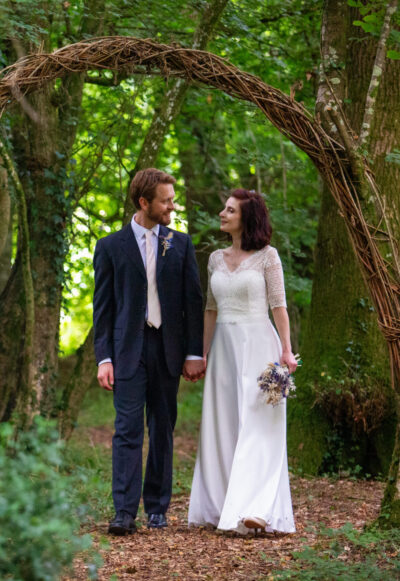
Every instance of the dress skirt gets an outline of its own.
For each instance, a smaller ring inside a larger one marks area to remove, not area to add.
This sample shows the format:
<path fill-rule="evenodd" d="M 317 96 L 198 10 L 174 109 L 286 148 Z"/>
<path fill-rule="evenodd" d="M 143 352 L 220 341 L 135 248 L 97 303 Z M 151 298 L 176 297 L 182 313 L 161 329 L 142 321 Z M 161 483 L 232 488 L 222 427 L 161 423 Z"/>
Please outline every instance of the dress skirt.
<path fill-rule="evenodd" d="M 264 403 L 256 379 L 270 362 L 278 362 L 281 352 L 280 340 L 267 315 L 264 320 L 232 322 L 217 322 L 209 356 L 204 390 L 203 407 L 199 446 L 194 475 L 188 516 L 189 524 L 198 525 L 211 524 L 223 530 L 235 530 L 241 533 L 249 532 L 241 522 L 244 517 L 259 517 L 267 522 L 267 530 L 295 532 L 289 483 L 286 446 L 286 400 L 275 406 Z"/>

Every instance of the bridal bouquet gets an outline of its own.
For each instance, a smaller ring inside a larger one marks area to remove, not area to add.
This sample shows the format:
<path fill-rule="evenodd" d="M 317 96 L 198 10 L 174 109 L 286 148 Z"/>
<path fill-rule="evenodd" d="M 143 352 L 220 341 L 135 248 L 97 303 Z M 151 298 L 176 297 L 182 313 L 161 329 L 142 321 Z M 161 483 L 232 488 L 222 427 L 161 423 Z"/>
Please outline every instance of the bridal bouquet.
<path fill-rule="evenodd" d="M 293 379 L 286 365 L 282 366 L 278 363 L 269 363 L 267 367 L 258 378 L 258 384 L 262 393 L 264 402 L 275 406 L 279 404 L 283 398 L 287 398 L 295 391 L 296 387 Z M 295 357 L 301 366 L 301 361 L 298 353 Z"/>

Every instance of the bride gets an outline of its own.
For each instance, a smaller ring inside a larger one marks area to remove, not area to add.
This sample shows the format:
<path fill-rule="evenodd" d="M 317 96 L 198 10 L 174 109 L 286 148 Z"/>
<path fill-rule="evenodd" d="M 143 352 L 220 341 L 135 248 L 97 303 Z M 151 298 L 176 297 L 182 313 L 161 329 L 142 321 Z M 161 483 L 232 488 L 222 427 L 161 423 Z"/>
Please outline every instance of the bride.
<path fill-rule="evenodd" d="M 294 373 L 297 363 L 291 350 L 290 335 L 281 262 L 276 249 L 270 246 L 271 228 L 266 207 L 260 194 L 242 189 L 233 190 L 221 214 L 221 230 L 231 235 L 232 244 L 229 248 L 217 250 L 210 255 L 208 267 L 209 276 L 207 301 L 205 314 L 204 353 L 207 363 L 200 437 L 189 508 L 188 524 L 197 525 L 211 524 L 223 530 L 234 530 L 245 534 L 251 529 L 288 532 L 295 532 L 291 502 L 286 451 L 286 399 L 274 407 L 262 401 L 257 378 L 270 362 L 280 361 Z M 268 305 L 271 310 L 279 337 L 268 316 Z"/>

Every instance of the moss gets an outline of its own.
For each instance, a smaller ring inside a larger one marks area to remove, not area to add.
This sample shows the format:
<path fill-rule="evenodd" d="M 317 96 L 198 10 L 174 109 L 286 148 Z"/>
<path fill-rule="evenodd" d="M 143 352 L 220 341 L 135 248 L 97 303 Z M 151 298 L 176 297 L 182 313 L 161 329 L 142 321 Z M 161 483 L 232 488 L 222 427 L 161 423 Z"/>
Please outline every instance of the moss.
<path fill-rule="evenodd" d="M 399 484 L 400 452 L 400 423 L 397 422 L 395 442 L 385 490 L 382 502 L 380 514 L 377 521 L 378 526 L 385 528 L 400 527 L 400 501 L 398 488 Z M 400 416 L 400 400 L 399 396 L 395 396 L 395 400 L 397 415 Z"/>
<path fill-rule="evenodd" d="M 373 458 L 370 458 L 370 463 L 369 472 L 372 474 L 381 474 L 386 477 L 389 471 L 392 457 L 392 453 L 395 440 L 396 425 L 397 423 L 396 414 L 392 412 L 385 419 L 380 428 L 371 435 L 370 442 L 372 447 L 376 454 L 376 462 L 374 462 Z"/>
<path fill-rule="evenodd" d="M 323 415 L 313 407 L 314 399 L 309 385 L 301 383 L 302 370 L 299 370 L 296 380 L 297 386 L 297 398 L 289 400 L 287 410 L 287 436 L 288 454 L 291 466 L 296 471 L 300 471 L 309 475 L 315 475 L 319 473 L 327 447 L 325 435 L 329 426 L 327 421 Z"/>
<path fill-rule="evenodd" d="M 308 475 L 315 475 L 319 473 L 326 450 L 325 434 L 326 423 L 323 417 L 319 417 L 314 413 L 304 414 L 304 409 L 293 401 L 288 405 L 288 434 L 287 438 L 288 450 L 288 454 L 291 467 L 296 471 L 300 471 Z"/>
<path fill-rule="evenodd" d="M 312 475 L 327 473 L 347 472 L 356 475 L 384 475 L 388 473 L 396 425 L 396 418 L 391 408 L 392 392 L 382 383 L 382 379 L 375 376 L 363 377 L 364 384 L 352 383 L 346 375 L 343 369 L 337 371 L 337 378 L 330 378 L 328 385 L 321 380 L 321 373 L 314 366 L 305 364 L 296 374 L 297 398 L 288 402 L 288 453 L 292 468 Z M 327 399 L 323 398 L 326 389 Z"/>
<path fill-rule="evenodd" d="M 329 192 L 324 188 L 322 199 L 316 254 L 311 307 L 300 350 L 304 366 L 296 373 L 297 397 L 296 403 L 289 405 L 288 418 L 288 448 L 294 466 L 312 474 L 339 469 L 349 469 L 359 466 L 364 473 L 376 474 L 387 470 L 393 441 L 393 422 L 388 420 L 390 414 L 383 396 L 387 393 L 390 383 L 387 347 L 378 328 L 375 311 L 372 307 L 343 222 L 338 214 L 336 205 Z"/>
<path fill-rule="evenodd" d="M 374 526 L 378 526 L 379 528 L 384 529 L 400 528 L 400 499 L 397 499 L 389 505 L 382 505 L 381 511 L 379 516 L 373 524 Z M 395 484 L 392 485 L 395 487 Z"/>

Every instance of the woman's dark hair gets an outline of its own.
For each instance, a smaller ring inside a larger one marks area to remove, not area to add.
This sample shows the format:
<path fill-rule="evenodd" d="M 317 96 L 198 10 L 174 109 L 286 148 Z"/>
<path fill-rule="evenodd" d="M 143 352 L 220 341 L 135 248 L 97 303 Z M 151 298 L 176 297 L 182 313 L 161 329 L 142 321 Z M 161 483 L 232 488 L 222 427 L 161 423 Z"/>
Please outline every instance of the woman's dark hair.
<path fill-rule="evenodd" d="M 256 192 L 243 189 L 235 189 L 229 195 L 240 201 L 242 228 L 243 226 L 241 245 L 242 249 L 247 251 L 252 250 L 260 250 L 270 243 L 272 232 L 272 228 L 270 224 L 268 212 L 264 201 L 261 195 Z"/>

